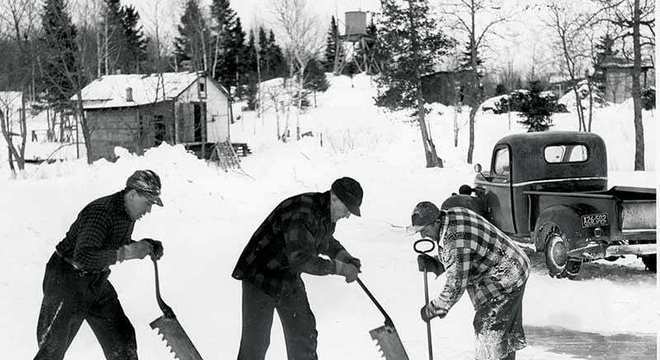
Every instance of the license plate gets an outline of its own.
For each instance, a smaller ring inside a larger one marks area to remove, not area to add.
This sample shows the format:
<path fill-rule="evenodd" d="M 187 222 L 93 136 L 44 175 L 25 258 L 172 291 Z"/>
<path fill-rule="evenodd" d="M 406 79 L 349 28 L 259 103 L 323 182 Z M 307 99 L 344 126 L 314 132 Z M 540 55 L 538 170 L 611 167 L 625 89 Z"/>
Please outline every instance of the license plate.
<path fill-rule="evenodd" d="M 607 214 L 591 214 L 589 215 L 582 215 L 581 217 L 582 223 L 582 227 L 584 228 L 588 228 L 602 226 L 607 226 L 608 224 Z"/>

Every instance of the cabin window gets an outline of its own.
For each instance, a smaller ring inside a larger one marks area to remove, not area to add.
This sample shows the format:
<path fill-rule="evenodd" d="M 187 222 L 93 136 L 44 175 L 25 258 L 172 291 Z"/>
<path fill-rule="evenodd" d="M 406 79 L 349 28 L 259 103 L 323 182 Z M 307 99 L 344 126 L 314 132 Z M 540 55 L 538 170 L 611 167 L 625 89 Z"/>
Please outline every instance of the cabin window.
<path fill-rule="evenodd" d="M 202 82 L 200 82 L 199 85 L 199 91 L 200 93 L 204 93 L 205 91 L 205 84 Z"/>
<path fill-rule="evenodd" d="M 508 148 L 502 148 L 497 150 L 495 154 L 494 171 L 495 175 L 504 175 L 510 173 L 510 161 L 509 152 Z"/>
<path fill-rule="evenodd" d="M 561 144 L 559 145 L 555 145 L 547 146 L 544 151 L 545 160 L 549 163 L 583 162 L 588 159 L 588 155 L 587 146 L 580 144 Z"/>

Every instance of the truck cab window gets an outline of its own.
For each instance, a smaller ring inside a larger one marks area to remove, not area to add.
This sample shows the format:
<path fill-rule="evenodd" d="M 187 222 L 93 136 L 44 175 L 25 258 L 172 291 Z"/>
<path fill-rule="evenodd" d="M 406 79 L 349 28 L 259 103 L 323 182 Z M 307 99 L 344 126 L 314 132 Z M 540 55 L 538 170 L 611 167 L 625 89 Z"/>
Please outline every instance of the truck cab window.
<path fill-rule="evenodd" d="M 510 163 L 509 152 L 508 148 L 502 148 L 496 151 L 495 157 L 494 168 L 494 173 L 497 175 L 508 175 L 510 172 Z"/>
<path fill-rule="evenodd" d="M 574 162 L 582 162 L 587 160 L 588 154 L 586 146 L 579 144 L 563 144 L 561 145 L 557 145 L 547 146 L 544 151 L 544 155 L 546 162 L 551 163 Z"/>

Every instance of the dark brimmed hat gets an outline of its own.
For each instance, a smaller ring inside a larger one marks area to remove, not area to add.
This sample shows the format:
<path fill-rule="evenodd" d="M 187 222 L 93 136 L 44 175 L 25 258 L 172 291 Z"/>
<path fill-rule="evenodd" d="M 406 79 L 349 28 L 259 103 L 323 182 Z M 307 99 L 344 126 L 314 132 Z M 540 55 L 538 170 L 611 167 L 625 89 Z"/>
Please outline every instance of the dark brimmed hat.
<path fill-rule="evenodd" d="M 363 196 L 363 190 L 359 183 L 355 179 L 348 177 L 343 177 L 334 181 L 331 186 L 332 192 L 338 197 L 351 213 L 357 216 L 361 216 L 360 210 L 359 208 L 361 204 Z"/>
<path fill-rule="evenodd" d="M 425 227 L 435 222 L 440 216 L 440 211 L 436 205 L 428 201 L 424 201 L 417 204 L 414 209 L 411 216 L 411 223 L 413 232 L 418 232 Z"/>
<path fill-rule="evenodd" d="M 134 189 L 141 195 L 151 201 L 152 203 L 162 207 L 163 205 L 161 198 L 160 200 L 161 182 L 159 177 L 153 170 L 137 170 L 126 180 L 126 190 Z"/>

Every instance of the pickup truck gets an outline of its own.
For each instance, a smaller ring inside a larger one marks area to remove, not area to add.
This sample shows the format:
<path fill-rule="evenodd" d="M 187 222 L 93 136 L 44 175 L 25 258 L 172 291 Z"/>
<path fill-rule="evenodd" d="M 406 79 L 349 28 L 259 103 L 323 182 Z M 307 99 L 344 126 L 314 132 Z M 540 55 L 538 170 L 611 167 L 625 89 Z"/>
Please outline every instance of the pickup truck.
<path fill-rule="evenodd" d="M 656 272 L 656 189 L 616 186 L 607 190 L 608 178 L 606 148 L 604 141 L 596 134 L 583 132 L 551 131 L 510 135 L 499 140 L 494 147 L 489 171 L 484 172 L 480 164 L 475 164 L 475 186 L 463 185 L 459 194 L 455 194 L 445 201 L 442 207 L 463 206 L 478 212 L 516 241 L 532 244 L 538 252 L 544 253 L 550 276 L 574 278 L 583 262 L 600 259 L 615 260 L 623 255 L 638 255 L 648 270 Z"/>

